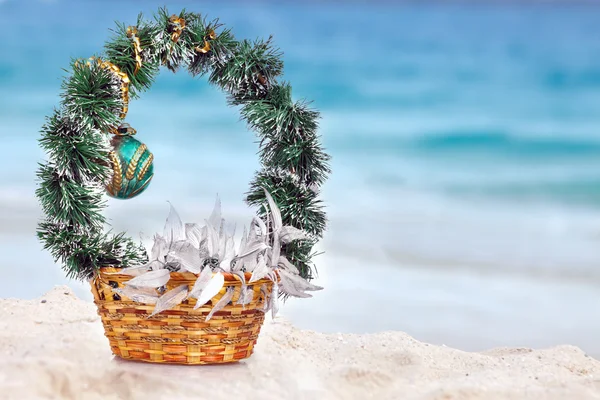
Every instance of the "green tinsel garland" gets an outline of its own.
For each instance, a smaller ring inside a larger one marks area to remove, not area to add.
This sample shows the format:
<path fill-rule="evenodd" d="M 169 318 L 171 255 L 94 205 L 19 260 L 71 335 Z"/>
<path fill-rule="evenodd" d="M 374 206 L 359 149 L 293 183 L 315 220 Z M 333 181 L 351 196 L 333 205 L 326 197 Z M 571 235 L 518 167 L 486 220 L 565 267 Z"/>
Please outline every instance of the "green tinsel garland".
<path fill-rule="evenodd" d="M 97 269 L 106 266 L 125 267 L 147 262 L 147 256 L 143 247 L 124 235 L 103 232 L 107 222 L 101 213 L 104 207 L 105 184 L 111 175 L 108 140 L 110 132 L 121 124 L 126 115 L 129 99 L 150 88 L 162 65 L 174 72 L 185 66 L 192 75 L 208 75 L 209 82 L 227 91 L 229 105 L 241 105 L 242 116 L 260 138 L 261 171 L 257 172 L 246 198 L 247 204 L 259 206 L 259 215 L 264 218 L 266 201 L 263 187 L 269 191 L 281 209 L 284 225 L 290 225 L 308 232 L 312 239 L 291 244 L 283 249 L 288 259 L 299 268 L 302 277 L 312 279 L 314 271 L 312 248 L 325 229 L 327 219 L 317 192 L 330 172 L 328 164 L 329 157 L 321 147 L 317 131 L 319 114 L 304 102 L 293 102 L 290 85 L 276 81 L 284 69 L 281 54 L 269 40 L 236 41 L 229 30 L 222 30 L 218 20 L 207 21 L 197 14 L 183 11 L 178 15 L 170 15 L 166 9 L 160 9 L 153 22 L 144 21 L 140 14 L 135 26 L 118 25 L 113 37 L 105 46 L 105 53 L 88 61 L 73 60 L 71 74 L 64 80 L 61 106 L 47 121 L 42 130 L 40 145 L 48 154 L 48 161 L 40 165 L 38 171 L 39 184 L 36 193 L 46 217 L 38 224 L 37 235 L 57 261 L 61 261 L 68 276 L 80 279 L 90 279 Z"/>

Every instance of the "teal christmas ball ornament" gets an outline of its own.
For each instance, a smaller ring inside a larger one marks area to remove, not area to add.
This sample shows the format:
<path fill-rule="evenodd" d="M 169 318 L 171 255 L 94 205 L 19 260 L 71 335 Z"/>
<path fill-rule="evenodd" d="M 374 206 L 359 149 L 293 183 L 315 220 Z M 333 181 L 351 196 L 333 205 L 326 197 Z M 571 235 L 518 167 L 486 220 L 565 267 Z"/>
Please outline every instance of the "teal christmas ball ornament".
<path fill-rule="evenodd" d="M 113 175 L 111 180 L 106 186 L 107 194 L 111 197 L 118 199 L 130 199 L 142 193 L 148 186 L 153 176 L 153 155 L 144 144 L 131 136 L 137 132 L 127 124 L 123 124 L 119 128 L 112 132 L 114 135 L 111 141 L 112 150 L 109 154 Z"/>

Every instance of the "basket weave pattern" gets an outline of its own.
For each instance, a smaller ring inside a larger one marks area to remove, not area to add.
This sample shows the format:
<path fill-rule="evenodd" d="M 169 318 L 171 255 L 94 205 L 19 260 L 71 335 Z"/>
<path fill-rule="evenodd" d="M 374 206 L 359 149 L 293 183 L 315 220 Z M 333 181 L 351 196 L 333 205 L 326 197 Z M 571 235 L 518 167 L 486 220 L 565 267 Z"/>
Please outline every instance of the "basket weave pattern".
<path fill-rule="evenodd" d="M 112 289 L 125 286 L 124 282 L 131 280 L 132 276 L 121 274 L 115 268 L 102 268 L 91 282 L 94 299 L 113 353 L 117 356 L 126 359 L 160 363 L 193 364 L 209 364 L 234 362 L 251 356 L 264 320 L 265 295 L 261 290 L 262 284 L 267 284 L 267 293 L 271 292 L 273 282 L 266 279 L 254 282 L 247 287 L 254 292 L 253 300 L 244 306 L 236 304 L 240 295 L 242 284 L 238 277 L 225 273 L 225 284 L 219 293 L 209 302 L 196 310 L 192 310 L 197 300 L 190 298 L 174 308 L 150 317 L 154 306 L 134 302 L 126 297 L 115 294 Z M 167 290 L 186 284 L 191 288 L 197 278 L 193 273 L 171 273 L 171 277 L 167 285 Z M 205 322 L 206 317 L 225 292 L 228 287 L 234 287 L 234 294 L 231 302 Z M 250 274 L 246 272 L 246 280 L 250 279 Z"/>

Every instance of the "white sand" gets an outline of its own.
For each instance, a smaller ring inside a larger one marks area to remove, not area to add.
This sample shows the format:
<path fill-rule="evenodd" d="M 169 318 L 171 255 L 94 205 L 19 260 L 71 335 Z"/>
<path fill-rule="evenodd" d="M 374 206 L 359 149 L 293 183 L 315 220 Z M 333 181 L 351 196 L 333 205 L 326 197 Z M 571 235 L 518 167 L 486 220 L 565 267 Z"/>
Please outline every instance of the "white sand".
<path fill-rule="evenodd" d="M 5 399 L 59 398 L 64 399 L 275 399 L 466 399 L 600 399 L 600 362 L 586 355 L 577 347 L 563 346 L 545 350 L 515 349 L 498 349 L 482 353 L 469 353 L 419 342 L 403 333 L 391 332 L 369 335 L 327 335 L 310 331 L 300 331 L 281 319 L 266 322 L 252 358 L 238 364 L 215 366 L 167 366 L 130 362 L 113 359 L 94 305 L 77 299 L 68 287 L 57 287 L 38 300 L 0 299 L 0 398 Z"/>

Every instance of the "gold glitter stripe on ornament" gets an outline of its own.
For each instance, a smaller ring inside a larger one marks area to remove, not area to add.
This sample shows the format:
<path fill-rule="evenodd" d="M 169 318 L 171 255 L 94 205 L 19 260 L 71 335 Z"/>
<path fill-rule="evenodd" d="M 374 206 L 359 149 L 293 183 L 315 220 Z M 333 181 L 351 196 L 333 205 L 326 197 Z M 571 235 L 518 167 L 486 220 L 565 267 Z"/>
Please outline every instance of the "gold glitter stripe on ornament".
<path fill-rule="evenodd" d="M 127 29 L 127 36 L 133 40 L 136 63 L 136 66 L 134 71 L 134 75 L 137 75 L 142 65 L 141 52 L 141 45 L 139 37 L 137 35 L 138 31 L 136 27 L 130 26 Z"/>
<path fill-rule="evenodd" d="M 108 193 L 109 194 L 114 197 L 116 196 L 112 189 L 112 188 L 109 184 L 107 187 L 106 185 L 106 190 Z"/>
<path fill-rule="evenodd" d="M 147 147 L 145 144 L 141 144 L 137 149 L 132 158 L 127 169 L 126 174 L 126 178 L 129 180 L 133 179 L 135 171 L 137 168 L 140 159 L 143 154 L 147 149 Z"/>
<path fill-rule="evenodd" d="M 176 16 L 177 15 L 172 15 L 169 20 L 174 26 L 173 31 L 171 35 L 171 39 L 174 43 L 178 42 L 179 39 L 182 32 L 186 25 L 186 23 L 184 19 Z"/>
<path fill-rule="evenodd" d="M 144 175 L 145 175 L 149 168 L 152 164 L 153 160 L 153 154 L 149 152 L 149 155 L 142 165 L 142 166 L 138 173 L 136 178 L 137 180 L 141 180 Z"/>
<path fill-rule="evenodd" d="M 127 179 L 124 183 L 124 187 L 122 190 L 123 194 L 127 196 L 125 197 L 128 199 L 132 197 L 131 194 L 127 195 L 127 192 L 128 194 L 130 190 L 130 186 L 133 185 L 132 181 L 128 180 Z"/>
<path fill-rule="evenodd" d="M 130 198 L 134 197 L 135 196 L 146 188 L 149 184 L 153 177 L 153 175 L 151 175 L 143 185 L 139 188 L 133 191 L 129 197 Z"/>
<path fill-rule="evenodd" d="M 121 189 L 122 185 L 122 168 L 121 163 L 118 157 L 114 151 L 109 152 L 109 157 L 112 163 L 113 173 L 112 182 L 109 188 L 112 195 L 116 195 Z"/>

